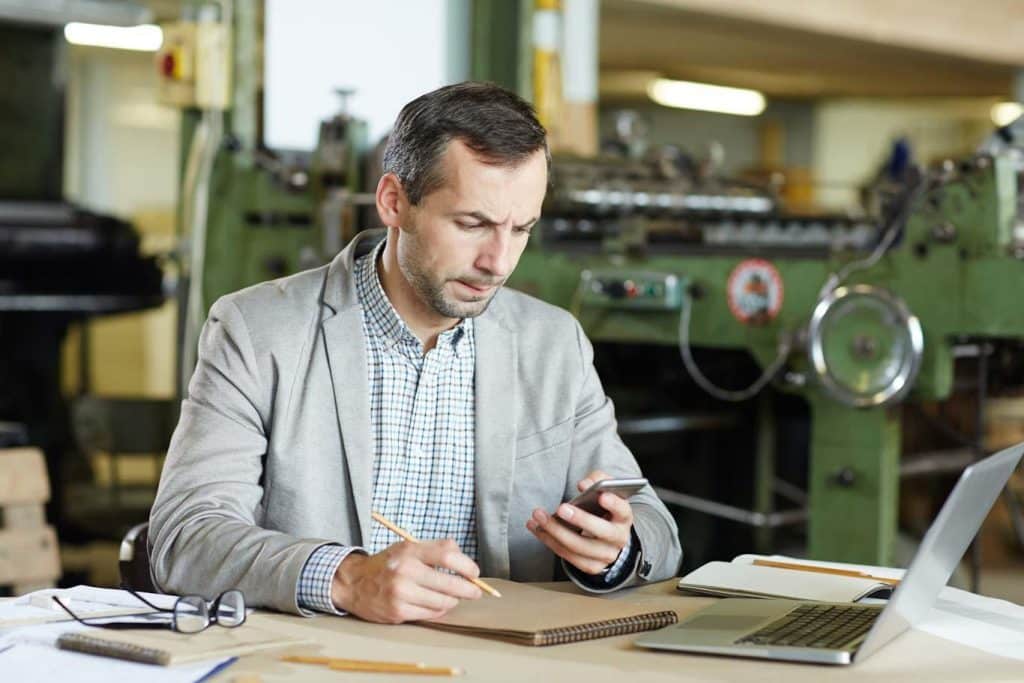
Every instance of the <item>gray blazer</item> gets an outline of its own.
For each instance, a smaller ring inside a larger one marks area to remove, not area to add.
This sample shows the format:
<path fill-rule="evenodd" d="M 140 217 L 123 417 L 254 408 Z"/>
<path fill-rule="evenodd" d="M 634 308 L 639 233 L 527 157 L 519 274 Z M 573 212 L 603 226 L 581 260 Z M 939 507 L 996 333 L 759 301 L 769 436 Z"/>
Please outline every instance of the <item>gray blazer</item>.
<path fill-rule="evenodd" d="M 250 604 L 300 613 L 296 600 L 297 581 L 308 556 L 325 542 L 358 545 L 370 537 L 373 457 L 368 394 L 367 355 L 353 276 L 357 238 L 327 266 L 254 286 L 221 298 L 213 305 L 200 339 L 199 358 L 168 453 L 150 519 L 151 567 L 155 584 L 167 593 L 213 595 L 231 588 L 241 588 Z M 550 581 L 556 576 L 555 556 L 524 527 L 534 507 L 550 510 L 576 493 L 575 483 L 593 469 L 602 469 L 615 477 L 639 477 L 638 464 L 618 437 L 612 404 L 604 393 L 592 363 L 592 348 L 573 316 L 563 310 L 507 288 L 499 291 L 486 312 L 475 320 L 476 490 L 479 562 L 483 575 L 523 581 Z M 649 486 L 632 499 L 642 554 L 627 584 L 674 576 L 682 554 L 674 521 Z"/>

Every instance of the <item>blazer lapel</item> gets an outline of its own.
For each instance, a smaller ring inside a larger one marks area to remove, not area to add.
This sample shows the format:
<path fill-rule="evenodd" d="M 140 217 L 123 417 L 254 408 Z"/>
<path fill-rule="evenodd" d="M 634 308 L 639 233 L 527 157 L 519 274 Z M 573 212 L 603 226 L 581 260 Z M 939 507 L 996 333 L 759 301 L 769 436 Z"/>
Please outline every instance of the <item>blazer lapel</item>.
<path fill-rule="evenodd" d="M 372 466 L 374 455 L 372 444 L 369 409 L 369 389 L 366 344 L 362 328 L 362 314 L 360 307 L 351 307 L 323 322 L 324 342 L 331 374 L 335 406 L 344 449 L 344 458 L 348 471 L 361 537 L 359 544 L 366 544 L 370 538 L 370 510 L 372 503 Z"/>
<path fill-rule="evenodd" d="M 476 345 L 475 378 L 475 468 L 477 516 L 476 520 L 481 570 L 485 576 L 508 578 L 510 574 L 508 531 L 510 502 L 513 484 L 517 394 L 516 337 L 514 332 L 501 325 L 497 317 L 486 314 L 475 319 L 474 330 Z"/>
<path fill-rule="evenodd" d="M 323 303 L 330 309 L 322 325 L 324 344 L 332 381 L 333 395 L 360 536 L 356 543 L 367 544 L 371 536 L 372 472 L 374 455 L 369 412 L 369 382 L 367 374 L 367 349 L 362 327 L 362 309 L 358 302 L 352 273 L 358 245 L 366 238 L 382 235 L 380 231 L 366 231 L 356 236 L 330 265 L 321 295 Z"/>

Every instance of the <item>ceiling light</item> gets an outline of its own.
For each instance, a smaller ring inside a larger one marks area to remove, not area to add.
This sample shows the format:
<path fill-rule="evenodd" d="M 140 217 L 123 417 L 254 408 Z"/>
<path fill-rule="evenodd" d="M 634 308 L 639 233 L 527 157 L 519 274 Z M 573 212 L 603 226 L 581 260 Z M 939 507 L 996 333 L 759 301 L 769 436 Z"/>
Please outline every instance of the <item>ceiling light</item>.
<path fill-rule="evenodd" d="M 998 103 L 992 106 L 990 113 L 991 118 L 994 124 L 999 127 L 1006 126 L 1012 123 L 1024 114 L 1024 104 L 1006 101 Z"/>
<path fill-rule="evenodd" d="M 144 51 L 155 51 L 159 49 L 162 43 L 162 30 L 158 26 L 149 24 L 127 27 L 73 22 L 67 24 L 64 29 L 64 34 L 67 41 L 72 44 L 99 47 Z"/>
<path fill-rule="evenodd" d="M 763 112 L 765 105 L 765 98 L 759 91 L 719 86 L 694 82 L 659 78 L 647 83 L 647 93 L 653 101 L 664 106 L 747 116 L 756 116 Z"/>

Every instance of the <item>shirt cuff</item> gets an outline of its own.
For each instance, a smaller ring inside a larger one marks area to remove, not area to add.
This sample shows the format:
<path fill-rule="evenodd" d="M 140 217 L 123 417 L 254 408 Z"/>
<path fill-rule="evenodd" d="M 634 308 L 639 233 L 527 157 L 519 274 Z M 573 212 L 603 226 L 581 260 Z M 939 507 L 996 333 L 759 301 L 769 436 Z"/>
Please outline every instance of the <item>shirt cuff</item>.
<path fill-rule="evenodd" d="M 334 544 L 319 546 L 309 557 L 300 573 L 297 586 L 297 604 L 304 614 L 312 617 L 312 611 L 327 613 L 341 616 L 347 613 L 336 608 L 331 598 L 331 591 L 334 574 L 341 562 L 353 552 L 361 552 L 365 554 L 365 550 L 357 546 L 345 546 Z"/>
<path fill-rule="evenodd" d="M 603 580 L 606 585 L 613 585 L 619 583 L 624 577 L 625 571 L 630 565 L 629 560 L 635 558 L 633 551 L 634 545 L 634 537 L 635 533 L 631 527 L 629 539 L 626 544 L 620 552 L 615 562 L 606 569 L 602 577 Z"/>

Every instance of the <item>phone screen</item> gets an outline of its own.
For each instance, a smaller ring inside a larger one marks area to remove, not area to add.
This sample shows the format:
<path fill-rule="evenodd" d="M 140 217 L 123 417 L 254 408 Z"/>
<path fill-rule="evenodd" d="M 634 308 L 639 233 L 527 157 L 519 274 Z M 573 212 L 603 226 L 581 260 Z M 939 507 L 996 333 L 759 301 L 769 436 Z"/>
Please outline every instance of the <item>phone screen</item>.
<path fill-rule="evenodd" d="M 608 479 L 599 481 L 568 502 L 570 504 L 592 514 L 603 516 L 607 511 L 598 503 L 598 496 L 605 491 L 613 493 L 624 499 L 627 499 L 642 489 L 648 482 L 643 478 L 633 478 L 631 479 Z"/>

